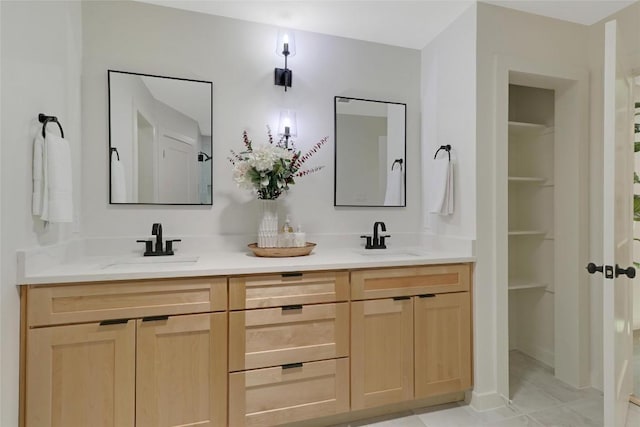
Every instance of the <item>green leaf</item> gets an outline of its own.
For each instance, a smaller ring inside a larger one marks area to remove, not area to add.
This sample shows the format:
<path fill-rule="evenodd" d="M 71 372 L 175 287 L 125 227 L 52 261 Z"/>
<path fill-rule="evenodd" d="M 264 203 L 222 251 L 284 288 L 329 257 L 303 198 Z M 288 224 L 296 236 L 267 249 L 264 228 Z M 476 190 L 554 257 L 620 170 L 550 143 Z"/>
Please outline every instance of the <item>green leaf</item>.
<path fill-rule="evenodd" d="M 634 142 L 634 152 L 640 152 L 640 142 Z"/>
<path fill-rule="evenodd" d="M 640 183 L 640 178 L 636 172 L 634 172 L 634 184 L 636 184 Z"/>
<path fill-rule="evenodd" d="M 640 195 L 636 194 L 634 194 L 634 221 L 640 221 Z"/>

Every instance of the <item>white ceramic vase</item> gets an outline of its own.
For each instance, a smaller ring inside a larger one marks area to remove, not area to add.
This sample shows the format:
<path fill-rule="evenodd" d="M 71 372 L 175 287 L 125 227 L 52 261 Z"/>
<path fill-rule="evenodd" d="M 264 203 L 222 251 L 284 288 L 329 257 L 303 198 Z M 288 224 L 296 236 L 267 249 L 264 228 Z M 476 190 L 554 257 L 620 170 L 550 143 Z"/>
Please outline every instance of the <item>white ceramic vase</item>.
<path fill-rule="evenodd" d="M 257 245 L 261 248 L 268 248 L 277 247 L 278 243 L 278 202 L 276 198 L 272 200 L 260 200 L 262 207 L 262 215 L 259 223 L 258 232 L 258 240 Z"/>

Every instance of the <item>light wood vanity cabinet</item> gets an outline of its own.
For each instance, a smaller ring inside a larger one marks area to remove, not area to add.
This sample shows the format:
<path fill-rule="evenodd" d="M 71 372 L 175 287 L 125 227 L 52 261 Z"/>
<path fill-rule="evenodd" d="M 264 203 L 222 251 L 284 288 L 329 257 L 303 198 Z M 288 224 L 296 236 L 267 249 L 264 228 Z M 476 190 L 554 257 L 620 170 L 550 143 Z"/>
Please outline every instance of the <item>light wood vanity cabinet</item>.
<path fill-rule="evenodd" d="M 412 267 L 215 277 L 76 284 L 27 286 L 23 287 L 23 427 L 69 427 L 274 426 L 460 392 L 471 387 L 471 263 Z"/>
<path fill-rule="evenodd" d="M 466 390 L 471 387 L 471 317 L 470 294 L 470 267 L 467 263 L 436 266 L 367 270 L 352 272 L 352 299 L 364 299 L 352 302 L 351 403 L 352 410 L 368 408 Z"/>
<path fill-rule="evenodd" d="M 26 427 L 70 426 L 126 427 L 135 425 L 135 322 L 128 322 L 127 324 L 107 325 L 102 326 L 97 323 L 49 327 L 29 330 L 27 336 L 26 381 L 26 416 L 25 423 Z"/>
<path fill-rule="evenodd" d="M 352 394 L 351 399 L 352 409 L 361 409 L 405 401 L 413 399 L 413 341 L 414 337 L 413 306 L 411 298 L 401 300 L 387 299 L 352 302 L 352 313 L 351 334 L 352 338 L 351 373 Z"/>
<path fill-rule="evenodd" d="M 229 380 L 229 426 L 269 426 L 295 422 L 349 411 L 349 272 L 302 273 L 229 278 L 230 309 Z"/>
<path fill-rule="evenodd" d="M 41 286 L 29 287 L 23 293 L 26 303 L 26 379 L 24 424 L 28 427 L 45 427 L 102 426 L 106 427 L 149 426 L 226 426 L 227 350 L 227 316 L 225 312 L 211 313 L 212 308 L 226 310 L 226 279 L 203 279 L 161 280 L 123 283 Z M 161 315 L 163 306 L 170 315 Z M 87 323 L 67 324 L 74 321 Z M 201 314 L 188 314 L 193 310 Z"/>

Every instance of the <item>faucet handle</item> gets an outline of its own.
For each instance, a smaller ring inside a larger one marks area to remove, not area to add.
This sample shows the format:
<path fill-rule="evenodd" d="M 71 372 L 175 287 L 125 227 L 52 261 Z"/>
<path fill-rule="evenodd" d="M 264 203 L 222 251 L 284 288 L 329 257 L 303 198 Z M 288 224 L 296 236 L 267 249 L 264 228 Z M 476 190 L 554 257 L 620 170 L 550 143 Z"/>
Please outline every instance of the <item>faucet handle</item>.
<path fill-rule="evenodd" d="M 141 243 L 145 243 L 145 251 L 144 256 L 148 256 L 148 254 L 152 253 L 152 245 L 153 241 L 151 240 L 136 240 L 136 242 Z"/>
<path fill-rule="evenodd" d="M 386 249 L 385 238 L 388 238 L 392 236 L 388 235 L 381 235 L 383 236 L 379 236 L 379 248 L 382 249 Z"/>
<path fill-rule="evenodd" d="M 173 242 L 181 242 L 181 239 L 169 239 L 165 241 L 165 251 L 166 255 L 172 255 L 173 253 Z"/>
<path fill-rule="evenodd" d="M 367 235 L 363 235 L 359 237 L 361 238 L 365 238 L 366 240 L 365 249 L 371 249 L 373 248 L 372 241 L 372 236 Z"/>

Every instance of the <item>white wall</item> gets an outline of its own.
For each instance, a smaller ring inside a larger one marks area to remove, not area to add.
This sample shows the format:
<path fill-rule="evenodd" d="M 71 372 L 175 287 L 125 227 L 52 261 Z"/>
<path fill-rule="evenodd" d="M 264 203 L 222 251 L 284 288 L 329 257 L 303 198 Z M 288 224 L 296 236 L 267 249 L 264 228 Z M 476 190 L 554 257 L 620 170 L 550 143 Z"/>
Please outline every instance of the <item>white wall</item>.
<path fill-rule="evenodd" d="M 452 144 L 451 158 L 454 165 L 454 214 L 446 217 L 428 213 L 424 207 L 423 227 L 435 234 L 472 239 L 476 239 L 476 77 L 477 6 L 473 5 L 436 38 L 422 50 L 422 85 L 421 90 L 423 114 L 422 123 L 422 155 L 423 173 L 426 174 L 429 163 L 440 145 Z M 491 315 L 478 308 L 491 303 L 491 289 L 476 280 L 474 286 L 474 393 L 482 395 L 495 393 L 495 375 L 494 358 L 487 348 L 491 346 L 486 340 L 491 340 Z M 483 265 L 478 263 L 476 277 Z"/>
<path fill-rule="evenodd" d="M 148 89 L 139 77 L 120 73 L 110 73 L 110 115 L 112 124 L 111 131 L 111 146 L 117 149 L 119 158 L 124 167 L 127 202 L 134 200 L 139 200 L 138 191 L 138 181 L 133 176 L 138 173 L 138 158 L 137 147 L 134 147 L 134 109 L 138 110 L 155 128 L 157 123 L 156 112 L 154 106 L 155 100 Z"/>
<path fill-rule="evenodd" d="M 476 239 L 476 220 L 475 216 L 476 196 L 475 180 L 476 170 L 476 107 L 475 103 L 476 85 L 475 75 L 476 65 L 476 24 L 477 6 L 472 5 L 442 33 L 422 50 L 422 63 L 421 67 L 422 83 L 421 91 L 423 115 L 422 124 L 422 154 L 423 174 L 439 146 L 448 144 L 452 145 L 451 156 L 454 167 L 454 214 L 450 216 L 442 216 L 431 214 L 424 208 L 423 226 L 434 234 L 463 238 Z"/>
<path fill-rule="evenodd" d="M 162 222 L 166 233 L 174 236 L 203 235 L 254 234 L 260 207 L 248 193 L 237 188 L 232 180 L 231 167 L 226 159 L 230 149 L 242 149 L 241 133 L 245 128 L 254 142 L 266 142 L 265 124 L 276 130 L 280 108 L 290 108 L 297 111 L 298 133 L 297 146 L 304 151 L 324 136 L 329 136 L 329 142 L 306 164 L 327 166 L 321 172 L 299 179 L 284 200 L 293 221 L 311 233 L 368 233 L 375 219 L 385 221 L 390 233 L 419 230 L 421 206 L 419 175 L 419 79 L 420 51 L 304 32 L 296 32 L 297 55 L 288 60 L 293 73 L 293 87 L 285 93 L 282 87 L 273 85 L 273 68 L 283 66 L 283 60 L 274 53 L 277 34 L 276 27 L 137 3 L 97 1 L 83 3 L 84 54 L 83 71 L 83 132 L 90 141 L 83 152 L 83 234 L 87 236 L 139 236 L 149 233 L 151 222 Z M 106 69 L 114 69 L 214 81 L 214 107 L 213 153 L 215 185 L 213 207 L 175 207 L 109 206 L 107 195 L 107 130 Z M 333 96 L 338 95 L 407 103 L 407 208 L 333 208 Z"/>
<path fill-rule="evenodd" d="M 546 66 L 560 64 L 587 69 L 586 28 L 582 26 L 485 4 L 478 3 L 477 77 L 476 121 L 477 137 L 476 159 L 477 219 L 477 256 L 475 290 L 476 299 L 474 318 L 482 324 L 475 326 L 476 382 L 476 392 L 481 396 L 484 392 L 490 401 L 491 391 L 508 389 L 508 378 L 499 376 L 499 370 L 506 366 L 506 353 L 497 353 L 497 331 L 505 326 L 498 318 L 508 319 L 508 314 L 497 311 L 507 308 L 497 306 L 498 296 L 497 292 L 500 273 L 497 268 L 507 255 L 496 236 L 506 220 L 506 214 L 498 211 L 496 205 L 504 194 L 498 194 L 496 186 L 496 168 L 501 167 L 495 159 L 506 160 L 505 153 L 496 152 L 496 112 L 498 108 L 494 101 L 498 92 L 496 71 L 498 58 L 514 58 Z M 505 122 L 507 118 L 507 110 L 502 106 Z"/>
<path fill-rule="evenodd" d="M 628 64 L 635 70 L 640 70 L 640 5 L 639 1 L 594 25 L 589 28 L 589 59 L 591 68 L 590 109 L 591 114 L 590 127 L 590 150 L 591 168 L 590 189 L 591 196 L 590 203 L 591 226 L 590 257 L 591 261 L 602 259 L 602 172 L 603 97 L 604 24 L 611 19 L 617 19 L 623 45 L 628 52 Z M 602 388 L 602 355 L 603 351 L 602 332 L 602 279 L 594 276 L 590 281 L 591 295 L 591 349 L 590 354 L 592 370 L 591 377 L 592 384 L 597 388 Z"/>
<path fill-rule="evenodd" d="M 20 305 L 16 277 L 16 249 L 62 242 L 72 236 L 73 225 L 52 225 L 44 230 L 42 222 L 31 215 L 31 195 L 32 187 L 31 172 L 33 135 L 41 129 L 36 116 L 41 112 L 56 115 L 60 120 L 71 146 L 74 183 L 73 193 L 75 214 L 79 211 L 81 190 L 80 153 L 85 141 L 81 141 L 80 103 L 81 47 L 81 6 L 79 2 L 36 2 L 2 1 L 0 7 L 1 116 L 2 129 L 0 134 L 2 151 L 0 183 L 2 212 L 1 219 L 0 310 L 1 316 L 0 343 L 0 426 L 18 426 L 19 316 Z"/>
<path fill-rule="evenodd" d="M 339 124 L 340 132 L 340 143 L 337 149 L 341 165 L 336 172 L 336 179 L 339 185 L 336 191 L 336 202 L 341 205 L 384 205 L 385 187 L 386 183 L 380 175 L 387 169 L 385 165 L 380 163 L 380 157 L 384 157 L 386 163 L 387 156 L 386 139 L 383 139 L 384 145 L 379 142 L 381 137 L 387 135 L 387 118 L 370 116 L 347 114 L 338 114 L 336 118 Z"/>

